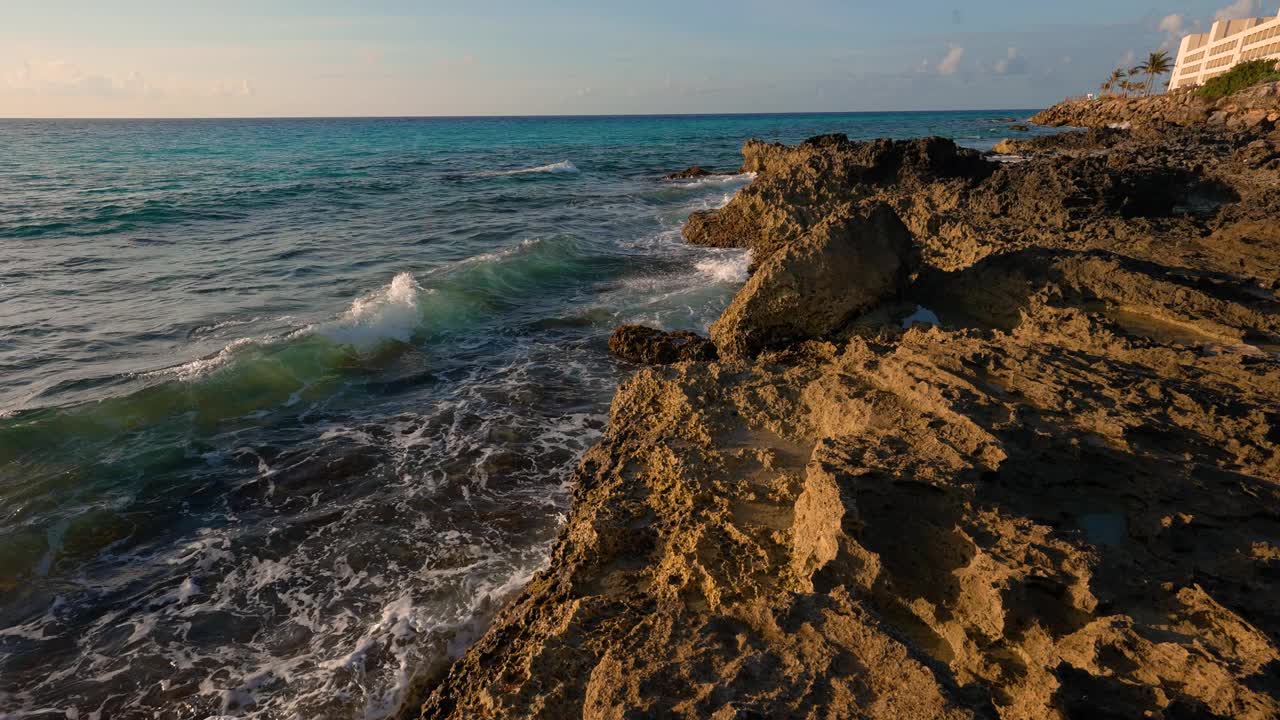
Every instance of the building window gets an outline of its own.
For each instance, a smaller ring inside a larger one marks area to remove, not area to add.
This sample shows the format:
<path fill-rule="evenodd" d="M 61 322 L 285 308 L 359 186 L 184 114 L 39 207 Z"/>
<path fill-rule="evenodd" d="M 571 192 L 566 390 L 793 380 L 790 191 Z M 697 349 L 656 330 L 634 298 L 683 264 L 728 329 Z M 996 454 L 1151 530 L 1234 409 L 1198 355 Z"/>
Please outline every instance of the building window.
<path fill-rule="evenodd" d="M 1229 51 L 1235 48 L 1239 41 L 1237 40 L 1213 48 L 1211 54 L 1216 56 Z"/>

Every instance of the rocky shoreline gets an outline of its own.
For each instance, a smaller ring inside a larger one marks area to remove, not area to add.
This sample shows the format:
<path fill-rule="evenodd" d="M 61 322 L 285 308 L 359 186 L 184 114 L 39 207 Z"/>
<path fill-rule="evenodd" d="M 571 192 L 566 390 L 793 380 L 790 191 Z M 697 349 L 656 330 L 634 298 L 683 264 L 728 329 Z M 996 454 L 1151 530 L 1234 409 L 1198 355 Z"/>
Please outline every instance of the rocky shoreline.
<path fill-rule="evenodd" d="M 1063 101 L 1033 116 L 1030 121 L 1042 125 L 1060 127 L 1100 128 L 1113 127 L 1152 128 L 1209 126 L 1235 130 L 1245 129 L 1263 133 L 1271 131 L 1280 119 L 1280 83 L 1265 83 L 1216 101 L 1207 101 L 1189 90 L 1151 96 L 1135 97 L 1111 96 Z"/>
<path fill-rule="evenodd" d="M 1200 124 L 1154 132 L 1102 130 L 1018 142 L 1022 162 L 998 162 L 942 139 L 860 142 L 824 135 L 794 147 L 752 142 L 743 147 L 744 169 L 757 177 L 724 208 L 691 216 L 684 234 L 691 243 L 751 248 L 753 275 L 705 338 L 620 329 L 614 350 L 645 364 L 615 394 L 606 437 L 581 459 L 572 510 L 548 565 L 500 612 L 486 634 L 449 669 L 425 678 L 408 718 L 1175 718 L 1280 716 L 1280 292 L 1280 143 L 1262 125 Z"/>

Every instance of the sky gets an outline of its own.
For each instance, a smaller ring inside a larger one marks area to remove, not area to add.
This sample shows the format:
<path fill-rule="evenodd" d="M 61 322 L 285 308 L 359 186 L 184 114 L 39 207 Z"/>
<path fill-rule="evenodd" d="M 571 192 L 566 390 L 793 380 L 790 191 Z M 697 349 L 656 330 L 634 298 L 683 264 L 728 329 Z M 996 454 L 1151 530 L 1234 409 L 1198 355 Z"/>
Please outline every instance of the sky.
<path fill-rule="evenodd" d="M 852 0 L 377 0 L 240 0 L 157 2 L 141 0 L 0 0 L 0 117 L 204 117 L 615 114 L 1036 108 L 1095 89 L 1113 68 L 1131 66 L 1153 49 L 1176 51 L 1181 34 L 1206 29 L 1214 18 L 1277 14 L 1280 0 L 1088 0 L 859 2 Z"/>

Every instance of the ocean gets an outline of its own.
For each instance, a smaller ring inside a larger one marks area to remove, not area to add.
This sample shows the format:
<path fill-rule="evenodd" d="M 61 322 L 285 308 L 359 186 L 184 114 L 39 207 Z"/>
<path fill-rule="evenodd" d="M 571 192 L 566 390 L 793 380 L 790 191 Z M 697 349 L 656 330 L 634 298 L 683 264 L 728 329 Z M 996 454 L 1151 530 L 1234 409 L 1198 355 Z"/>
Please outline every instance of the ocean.
<path fill-rule="evenodd" d="M 607 354 L 606 337 L 621 322 L 705 331 L 747 276 L 746 252 L 686 246 L 679 231 L 690 211 L 720 206 L 751 179 L 735 172 L 746 138 L 791 142 L 833 131 L 859 138 L 941 135 L 987 149 L 1031 110 L 965 112 L 636 117 L 102 121 L 0 121 L 0 718 L 379 718 L 394 713 L 415 675 L 443 665 L 479 634 L 498 605 L 543 565 L 567 511 L 575 462 L 602 434 L 613 389 L 632 368 Z M 661 178 L 694 163 L 726 173 L 687 182 Z"/>

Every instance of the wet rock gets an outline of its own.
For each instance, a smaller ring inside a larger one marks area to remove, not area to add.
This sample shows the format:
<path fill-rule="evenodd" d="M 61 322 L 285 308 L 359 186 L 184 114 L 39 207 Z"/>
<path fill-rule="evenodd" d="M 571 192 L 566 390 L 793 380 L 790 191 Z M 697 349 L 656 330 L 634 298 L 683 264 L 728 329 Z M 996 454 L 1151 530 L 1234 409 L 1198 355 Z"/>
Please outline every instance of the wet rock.
<path fill-rule="evenodd" d="M 623 325 L 615 329 L 609 340 L 609 351 L 615 355 L 632 362 L 644 364 L 666 364 L 688 361 L 706 361 L 716 359 L 716 349 L 709 339 L 688 331 L 666 331 L 639 325 Z"/>
<path fill-rule="evenodd" d="M 713 326 L 710 334 L 721 356 L 746 359 L 767 348 L 799 340 L 824 338 L 848 322 L 852 317 L 902 290 L 911 268 L 912 240 L 906 228 L 888 206 L 881 204 L 832 216 L 764 261 Z"/>
<path fill-rule="evenodd" d="M 718 174 L 697 165 L 695 165 L 680 171 L 669 174 L 663 177 L 668 180 L 685 179 L 693 179 Z"/>

